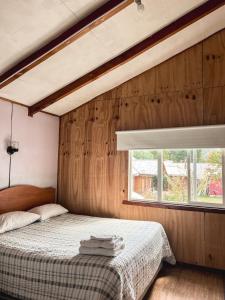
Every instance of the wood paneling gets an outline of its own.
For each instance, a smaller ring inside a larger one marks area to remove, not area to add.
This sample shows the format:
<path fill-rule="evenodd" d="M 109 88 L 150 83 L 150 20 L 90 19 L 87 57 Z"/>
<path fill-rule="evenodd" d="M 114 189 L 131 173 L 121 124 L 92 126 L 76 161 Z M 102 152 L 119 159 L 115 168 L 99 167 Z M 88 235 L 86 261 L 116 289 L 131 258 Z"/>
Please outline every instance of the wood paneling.
<path fill-rule="evenodd" d="M 202 125 L 203 123 L 203 96 L 202 89 L 189 89 L 178 92 L 177 98 L 170 106 L 170 111 L 169 109 L 170 117 L 171 127 L 182 126 L 193 126 Z"/>
<path fill-rule="evenodd" d="M 225 258 L 225 232 L 224 234 L 225 226 L 225 219 L 224 215 L 212 214 L 206 213 L 205 216 L 205 241 L 206 261 L 206 265 L 212 267 L 217 268 L 221 268 L 219 267 L 224 266 Z"/>
<path fill-rule="evenodd" d="M 203 79 L 204 87 L 211 87 L 224 86 L 225 84 L 225 71 L 224 73 L 225 65 L 225 30 L 224 30 L 214 35 L 209 39 L 203 42 Z"/>
<path fill-rule="evenodd" d="M 123 205 L 122 201 L 128 197 L 128 152 L 116 152 L 116 130 L 123 130 L 185 126 L 225 123 L 225 110 L 224 105 L 225 87 L 217 88 L 213 87 L 207 88 L 202 86 L 203 71 L 202 64 L 203 56 L 202 49 L 203 43 L 200 43 L 162 64 L 144 73 L 116 88 L 104 94 L 61 118 L 59 169 L 59 200 L 74 212 L 103 216 L 109 216 L 121 218 L 158 221 L 163 225 L 167 233 L 177 260 L 184 262 L 220 268 L 225 268 L 224 249 L 224 240 L 220 241 L 218 234 L 224 236 L 222 226 L 224 227 L 225 215 L 200 212 L 179 211 L 171 209 Z M 207 42 L 209 44 L 214 42 L 214 37 L 210 37 Z"/>
<path fill-rule="evenodd" d="M 198 44 L 193 47 L 161 64 L 155 68 L 156 78 L 156 93 L 162 93 L 174 91 L 179 91 L 183 90 L 187 88 L 190 89 L 194 89 L 202 87 L 202 44 Z"/>
<path fill-rule="evenodd" d="M 225 124 L 225 86 L 221 87 L 207 88 L 204 89 L 204 124 L 208 125 L 213 124 Z"/>
<path fill-rule="evenodd" d="M 204 255 L 204 213 L 200 212 L 181 211 L 175 210 L 166 210 L 165 215 L 165 226 L 172 248 L 176 255 L 176 259 L 183 262 L 200 265 L 204 265 L 205 256 Z"/>
<path fill-rule="evenodd" d="M 147 71 L 137 77 L 133 78 L 125 83 L 118 87 L 117 91 L 117 98 L 118 96 L 118 89 L 120 92 L 120 96 L 126 98 L 136 96 L 141 96 L 155 94 L 156 81 L 155 80 L 155 68 L 152 69 Z M 112 95 L 116 94 L 116 93 L 112 93 Z M 112 90 L 115 91 L 116 89 Z"/>

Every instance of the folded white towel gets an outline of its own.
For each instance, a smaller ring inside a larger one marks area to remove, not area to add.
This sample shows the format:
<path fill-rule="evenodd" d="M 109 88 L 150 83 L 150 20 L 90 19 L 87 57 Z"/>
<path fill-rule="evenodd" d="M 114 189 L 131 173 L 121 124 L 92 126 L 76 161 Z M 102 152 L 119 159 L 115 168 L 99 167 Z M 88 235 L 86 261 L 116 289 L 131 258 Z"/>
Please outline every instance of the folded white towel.
<path fill-rule="evenodd" d="M 91 235 L 90 239 L 92 240 L 107 241 L 119 240 L 123 241 L 123 238 L 119 236 L 115 235 L 100 235 L 96 234 L 98 235 L 94 234 L 96 235 Z"/>
<path fill-rule="evenodd" d="M 82 240 L 80 243 L 80 244 L 82 247 L 95 248 L 99 248 L 112 249 L 116 250 L 120 248 L 124 245 L 124 242 L 120 240 L 122 239 L 106 240 L 100 240 L 91 239 L 87 240 Z"/>
<path fill-rule="evenodd" d="M 85 255 L 98 255 L 103 256 L 114 257 L 120 254 L 124 248 L 124 246 L 119 249 L 115 250 L 113 249 L 95 248 L 90 248 L 81 246 L 79 249 L 79 253 Z"/>

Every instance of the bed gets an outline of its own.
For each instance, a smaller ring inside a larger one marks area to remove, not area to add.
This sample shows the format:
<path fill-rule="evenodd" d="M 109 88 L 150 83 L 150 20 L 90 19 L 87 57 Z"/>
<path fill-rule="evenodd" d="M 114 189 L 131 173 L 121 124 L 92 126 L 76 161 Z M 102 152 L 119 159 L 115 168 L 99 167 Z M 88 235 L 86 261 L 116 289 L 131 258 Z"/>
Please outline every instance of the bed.
<path fill-rule="evenodd" d="M 92 217 L 67 213 L 63 215 L 49 219 L 43 222 L 37 222 L 22 228 L 2 234 L 0 236 L 0 292 L 19 299 L 44 300 L 62 299 L 73 300 L 77 299 L 108 300 L 132 300 L 141 299 L 157 273 L 163 260 L 174 265 L 175 261 L 163 228 L 159 223 L 142 221 L 134 221 Z M 120 255 L 114 258 L 99 256 L 79 255 L 78 250 L 80 240 L 88 238 L 92 234 L 120 234 L 125 240 L 126 247 Z M 10 193 L 8 189 L 8 208 L 2 209 L 1 204 L 5 199 L 0 191 L 0 213 L 14 209 L 10 199 Z M 38 200 L 33 201 L 34 205 L 23 199 L 27 205 L 22 204 L 24 210 L 37 205 Z M 44 203 L 54 202 L 54 192 L 45 199 L 40 200 Z M 36 192 L 35 199 L 39 197 L 38 189 L 33 187 Z"/>

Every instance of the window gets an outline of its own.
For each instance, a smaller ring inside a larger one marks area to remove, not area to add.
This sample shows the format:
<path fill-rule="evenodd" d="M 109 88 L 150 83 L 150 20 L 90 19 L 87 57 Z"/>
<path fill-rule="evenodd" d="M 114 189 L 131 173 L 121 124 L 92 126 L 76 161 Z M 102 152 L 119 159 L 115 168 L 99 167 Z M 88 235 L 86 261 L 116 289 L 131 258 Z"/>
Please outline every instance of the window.
<path fill-rule="evenodd" d="M 188 160 L 189 154 L 187 150 L 162 150 L 162 158 L 163 180 L 163 185 L 162 200 L 165 201 L 173 201 L 171 202 L 177 201 L 185 203 L 188 202 Z"/>
<path fill-rule="evenodd" d="M 207 149 L 181 149 L 151 150 L 133 150 L 129 151 L 130 160 L 129 177 L 129 200 L 140 200 L 165 202 L 206 206 L 224 206 L 224 162 L 224 149 Z"/>

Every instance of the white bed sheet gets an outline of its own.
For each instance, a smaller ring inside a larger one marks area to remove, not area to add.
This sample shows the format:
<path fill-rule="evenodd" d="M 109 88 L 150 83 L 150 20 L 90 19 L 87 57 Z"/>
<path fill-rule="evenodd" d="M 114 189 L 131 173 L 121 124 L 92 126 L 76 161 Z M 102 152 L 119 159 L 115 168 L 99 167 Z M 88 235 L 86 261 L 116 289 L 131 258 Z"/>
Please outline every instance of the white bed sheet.
<path fill-rule="evenodd" d="M 0 291 L 19 299 L 40 300 L 65 300 L 85 299 L 100 300 L 135 300 L 140 298 L 155 275 L 162 261 L 165 260 L 170 263 L 175 264 L 175 259 L 169 245 L 167 237 L 163 228 L 159 223 L 142 221 L 134 221 L 94 217 L 70 214 L 64 215 L 52 218 L 43 222 L 38 222 L 23 228 L 0 235 Z M 80 240 L 88 238 L 92 234 L 100 234 L 117 234 L 124 238 L 126 247 L 120 255 L 114 258 L 99 256 L 79 255 L 78 251 Z"/>

